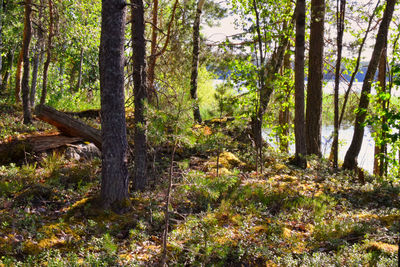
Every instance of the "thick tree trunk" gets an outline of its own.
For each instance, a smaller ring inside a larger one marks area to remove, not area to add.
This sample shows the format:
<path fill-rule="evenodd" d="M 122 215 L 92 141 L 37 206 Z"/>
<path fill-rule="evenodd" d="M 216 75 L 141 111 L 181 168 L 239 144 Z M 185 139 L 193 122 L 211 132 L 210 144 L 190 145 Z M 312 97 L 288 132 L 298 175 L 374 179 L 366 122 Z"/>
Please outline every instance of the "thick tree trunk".
<path fill-rule="evenodd" d="M 101 198 L 104 208 L 111 208 L 117 211 L 123 211 L 129 198 L 129 178 L 127 165 L 128 147 L 126 131 L 124 91 L 124 44 L 126 9 L 126 4 L 124 0 L 102 0 L 102 12 L 101 35 L 99 60 L 100 74 L 101 102 L 102 132 L 102 171 Z"/>
<path fill-rule="evenodd" d="M 309 63 L 309 74 L 307 88 L 306 124 L 306 136 L 307 154 L 309 155 L 313 154 L 321 156 L 321 126 L 322 104 L 322 92 L 323 70 L 323 59 L 324 35 L 325 0 L 311 0 L 311 15 L 310 38 Z"/>
<path fill-rule="evenodd" d="M 295 52 L 295 150 L 296 148 L 294 163 L 298 166 L 302 168 L 306 168 L 307 164 L 305 156 L 306 154 L 306 139 L 305 132 L 304 109 L 304 62 L 305 40 L 305 8 L 306 10 L 305 0 L 297 0 L 296 5 L 296 29 Z"/>
<path fill-rule="evenodd" d="M 193 112 L 194 118 L 196 122 L 201 123 L 202 120 L 199 107 L 197 94 L 198 82 L 198 74 L 199 54 L 200 50 L 199 46 L 200 40 L 200 26 L 202 10 L 205 2 L 205 0 L 199 0 L 198 2 L 195 20 L 193 26 L 193 46 L 191 75 L 190 90 L 191 97 L 194 101 L 193 106 Z"/>
<path fill-rule="evenodd" d="M 134 82 L 134 102 L 135 106 L 134 117 L 134 126 L 135 124 L 134 136 L 135 154 L 134 181 L 133 185 L 135 190 L 142 190 L 145 188 L 147 181 L 147 157 L 146 124 L 144 113 L 144 102 L 147 98 L 146 79 L 146 64 L 145 60 L 146 54 L 145 28 L 143 0 L 132 0 L 132 43 L 133 47 L 132 48 L 134 55 L 134 68 L 133 72 Z"/>
<path fill-rule="evenodd" d="M 42 105 L 46 102 L 47 92 L 48 72 L 49 67 L 51 59 L 52 38 L 53 36 L 53 22 L 54 24 L 53 17 L 53 7 L 52 0 L 48 0 L 49 12 L 50 22 L 48 32 L 47 49 L 46 60 L 44 64 L 43 75 L 42 88 L 42 92 L 40 102 L 41 106 Z"/>
<path fill-rule="evenodd" d="M 30 45 L 32 34 L 31 18 L 32 8 L 32 0 L 25 0 L 25 13 L 24 26 L 23 45 L 22 49 L 23 53 L 23 66 L 22 87 L 22 91 L 23 113 L 23 120 L 24 124 L 32 124 L 31 104 L 30 106 L 29 94 L 30 90 L 29 85 L 30 67 L 29 54 Z"/>
<path fill-rule="evenodd" d="M 351 144 L 346 154 L 344 161 L 343 168 L 346 169 L 355 169 L 357 166 L 357 158 L 360 151 L 363 139 L 364 132 L 364 128 L 362 125 L 365 121 L 369 104 L 369 96 L 371 89 L 371 85 L 378 66 L 381 55 L 385 45 L 385 41 L 387 37 L 389 27 L 392 17 L 394 10 L 395 5 L 397 1 L 395 0 L 387 0 L 386 8 L 384 12 L 382 21 L 379 28 L 374 49 L 368 67 L 364 80 L 362 88 L 358 110 L 354 127 L 354 132 Z"/>
<path fill-rule="evenodd" d="M 338 48 L 337 54 L 337 58 L 335 72 L 335 77 L 334 100 L 334 131 L 332 148 L 333 156 L 333 167 L 336 168 L 338 167 L 338 151 L 339 129 L 339 88 L 341 68 L 343 41 L 345 11 L 346 0 L 337 0 L 337 50 Z"/>
<path fill-rule="evenodd" d="M 100 130 L 94 128 L 85 124 L 77 119 L 73 118 L 65 113 L 57 110 L 48 106 L 42 105 L 38 105 L 36 108 L 35 113 L 38 118 L 58 128 L 62 132 L 68 135 L 77 137 L 81 137 L 89 141 L 94 143 L 99 149 L 102 149 L 102 141 L 101 134 Z"/>

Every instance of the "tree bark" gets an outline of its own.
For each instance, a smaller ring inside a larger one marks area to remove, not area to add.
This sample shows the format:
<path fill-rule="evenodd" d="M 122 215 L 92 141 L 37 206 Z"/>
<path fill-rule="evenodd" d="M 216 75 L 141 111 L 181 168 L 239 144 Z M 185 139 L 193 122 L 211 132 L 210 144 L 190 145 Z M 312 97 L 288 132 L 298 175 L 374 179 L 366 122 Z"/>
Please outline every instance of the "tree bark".
<path fill-rule="evenodd" d="M 3 15 L 4 11 L 3 6 L 3 0 L 0 0 L 0 51 L 4 50 L 3 49 Z M 3 69 L 3 57 L 1 52 L 0 55 L 0 94 L 3 87 L 3 82 L 1 74 Z"/>
<path fill-rule="evenodd" d="M 30 90 L 29 85 L 30 67 L 29 54 L 30 45 L 32 34 L 31 16 L 32 10 L 32 0 L 25 0 L 25 13 L 24 24 L 23 45 L 22 49 L 23 53 L 23 66 L 22 87 L 22 91 L 23 113 L 23 120 L 24 124 L 32 124 L 31 104 L 30 106 L 29 94 Z"/>
<path fill-rule="evenodd" d="M 99 130 L 87 125 L 80 121 L 70 116 L 63 112 L 57 110 L 48 106 L 42 105 L 38 105 L 35 110 L 35 113 L 38 118 L 58 128 L 62 132 L 68 135 L 72 136 L 85 138 L 87 140 L 94 143 L 101 151 L 102 148 L 102 141 L 101 134 L 100 130 Z"/>
<path fill-rule="evenodd" d="M 311 0 L 311 15 L 310 38 L 309 63 L 309 72 L 307 88 L 306 124 L 306 138 L 307 154 L 309 155 L 313 154 L 321 156 L 321 126 L 322 104 L 322 92 L 323 70 L 323 64 L 324 32 L 325 2 L 325 0 Z"/>
<path fill-rule="evenodd" d="M 387 148 L 386 143 L 375 143 L 374 164 L 374 174 L 379 176 L 383 176 L 385 172 L 386 167 L 385 156 Z M 387 40 L 385 40 L 385 46 L 381 55 L 378 68 L 378 80 L 380 87 L 379 93 L 386 93 L 386 64 L 387 64 L 386 60 L 387 54 Z M 384 140 L 386 136 L 386 132 L 384 131 L 384 127 L 386 123 L 386 118 L 382 116 L 381 120 L 382 120 L 378 130 L 381 135 L 378 138 Z M 382 110 L 385 110 L 387 105 L 387 101 L 382 99 L 378 99 L 378 104 Z"/>
<path fill-rule="evenodd" d="M 363 39 L 358 50 L 358 52 L 355 69 L 354 70 L 351 76 L 346 92 L 344 96 L 343 104 L 341 109 L 338 124 L 338 129 L 340 129 L 341 125 L 343 119 L 347 104 L 349 95 L 356 76 L 358 72 L 361 60 L 361 55 L 367 38 L 370 31 L 374 16 L 380 3 L 380 0 L 378 0 L 378 1 L 373 12 L 373 13 L 369 19 L 368 25 Z M 334 154 L 333 149 L 336 145 L 338 148 L 338 143 L 339 139 L 334 139 L 333 142 L 331 152 L 332 159 Z"/>
<path fill-rule="evenodd" d="M 397 1 L 395 0 L 387 0 L 386 6 L 376 39 L 376 41 L 372 55 L 364 80 L 361 93 L 359 105 L 354 127 L 354 132 L 351 144 L 346 154 L 343 166 L 343 168 L 352 170 L 357 167 L 357 158 L 361 148 L 364 132 L 363 124 L 365 121 L 369 104 L 369 96 L 371 89 L 371 85 L 374 78 L 385 43 L 387 36 L 389 27 L 393 14 L 395 5 Z"/>
<path fill-rule="evenodd" d="M 342 54 L 343 42 L 344 26 L 345 12 L 346 0 L 337 0 L 337 50 L 338 48 L 337 54 L 337 58 L 335 72 L 335 77 L 334 100 L 334 131 L 332 148 L 333 154 L 333 167 L 336 168 L 338 167 L 338 152 L 339 130 L 339 90 L 341 67 Z"/>
<path fill-rule="evenodd" d="M 8 52 L 10 53 L 7 56 L 7 65 L 8 63 L 7 69 L 3 77 L 2 82 L 3 80 L 2 86 L 0 89 L 1 92 L 5 91 L 7 87 L 9 76 L 10 78 L 10 73 L 12 73 L 13 64 L 15 51 L 14 49 Z"/>
<path fill-rule="evenodd" d="M 199 0 L 197 7 L 195 20 L 193 26 L 193 46 L 191 75 L 190 90 L 191 97 L 194 101 L 193 106 L 193 110 L 194 120 L 199 123 L 203 122 L 202 121 L 198 101 L 197 93 L 198 83 L 198 73 L 199 55 L 200 47 L 199 49 L 200 37 L 200 26 L 202 10 L 205 2 L 205 0 Z"/>
<path fill-rule="evenodd" d="M 305 157 L 306 153 L 306 143 L 304 113 L 304 62 L 305 40 L 305 11 L 306 9 L 305 0 L 297 0 L 296 5 L 296 28 L 295 51 L 295 150 L 296 148 L 295 155 L 294 164 L 302 168 L 307 168 L 307 162 Z"/>
<path fill-rule="evenodd" d="M 37 80 L 39 69 L 39 67 L 41 60 L 43 48 L 43 33 L 41 28 L 37 28 L 38 39 L 36 45 L 34 58 L 33 59 L 33 63 L 32 78 L 30 94 L 30 103 L 32 108 L 34 108 L 36 100 L 36 94 Z M 42 13 L 42 8 L 40 8 L 39 13 L 39 21 L 41 21 Z"/>
<path fill-rule="evenodd" d="M 147 170 L 146 121 L 144 115 L 144 103 L 147 99 L 146 76 L 146 64 L 145 60 L 146 52 L 145 30 L 144 11 L 143 0 L 132 0 L 132 41 L 134 57 L 133 75 L 134 79 L 134 102 L 135 106 L 134 117 L 134 135 L 135 155 L 134 178 L 134 190 L 142 190 L 145 188 L 147 181 Z"/>
<path fill-rule="evenodd" d="M 289 151 L 289 144 L 288 139 L 289 133 L 289 129 L 290 111 L 289 106 L 285 105 L 282 105 L 280 109 L 279 117 L 279 121 L 280 127 L 283 130 L 280 134 L 280 150 L 285 152 L 288 153 Z M 290 46 L 288 46 L 287 51 L 285 55 L 284 62 L 283 71 L 282 75 L 285 75 L 285 72 L 289 71 L 292 69 L 291 64 L 291 55 Z M 293 88 L 286 82 L 284 86 L 285 86 L 285 97 L 284 101 L 285 103 L 289 103 L 292 91 Z M 293 79 L 292 75 L 290 78 Z"/>
<path fill-rule="evenodd" d="M 126 4 L 124 0 L 102 0 L 102 18 L 99 60 L 100 76 L 101 99 L 102 137 L 102 167 L 101 200 L 104 208 L 110 208 L 119 212 L 123 211 L 129 198 L 129 177 L 127 165 L 128 147 L 126 130 L 125 111 L 124 84 L 124 44 L 126 9 Z"/>
<path fill-rule="evenodd" d="M 151 45 L 149 61 L 147 74 L 148 82 L 148 98 L 151 103 L 153 98 L 154 100 L 155 94 L 154 82 L 155 80 L 155 69 L 157 57 L 156 55 L 157 51 L 157 46 L 158 30 L 158 5 L 159 1 L 158 0 L 154 0 L 153 2 L 152 19 L 152 28 Z"/>
<path fill-rule="evenodd" d="M 16 103 L 20 103 L 21 101 L 21 84 L 23 68 L 23 49 L 20 50 L 20 51 L 18 60 L 17 65 L 15 83 L 15 93 Z"/>
<path fill-rule="evenodd" d="M 44 64 L 43 74 L 42 91 L 40 102 L 41 106 L 42 105 L 46 102 L 47 92 L 48 72 L 49 67 L 51 60 L 52 36 L 53 38 L 53 23 L 54 25 L 53 16 L 53 7 L 52 0 L 48 0 L 49 12 L 50 22 L 48 31 L 47 50 L 46 56 L 46 60 Z"/>

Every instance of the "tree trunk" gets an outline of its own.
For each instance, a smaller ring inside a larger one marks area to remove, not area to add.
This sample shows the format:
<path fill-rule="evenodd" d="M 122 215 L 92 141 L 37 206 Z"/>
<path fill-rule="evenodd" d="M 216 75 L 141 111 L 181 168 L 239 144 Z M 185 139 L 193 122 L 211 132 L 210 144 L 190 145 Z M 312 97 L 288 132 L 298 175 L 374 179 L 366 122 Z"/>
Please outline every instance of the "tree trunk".
<path fill-rule="evenodd" d="M 14 58 L 15 50 L 11 50 L 13 51 L 9 51 L 9 53 L 7 57 L 7 65 L 8 63 L 7 69 L 3 77 L 2 82 L 3 80 L 2 87 L 0 88 L 0 92 L 2 92 L 6 90 L 7 88 L 8 80 L 12 71 Z"/>
<path fill-rule="evenodd" d="M 151 48 L 148 65 L 147 74 L 147 87 L 148 101 L 154 104 L 156 100 L 158 106 L 158 97 L 157 92 L 155 86 L 155 70 L 158 57 L 163 54 L 166 50 L 168 46 L 171 34 L 171 29 L 173 21 L 175 17 L 176 9 L 179 1 L 175 0 L 173 7 L 170 21 L 169 21 L 167 34 L 165 42 L 161 50 L 157 51 L 158 44 L 157 41 L 159 28 L 158 30 L 158 6 L 159 0 L 154 0 L 153 6 L 152 17 L 152 29 Z"/>
<path fill-rule="evenodd" d="M 156 55 L 157 51 L 157 46 L 158 30 L 158 5 L 159 1 L 158 0 L 154 0 L 153 2 L 152 19 L 152 28 L 151 45 L 149 61 L 147 74 L 148 86 L 148 98 L 150 102 L 153 102 L 155 95 L 154 80 L 155 82 L 155 69 L 157 57 Z"/>
<path fill-rule="evenodd" d="M 373 13 L 369 19 L 368 26 L 365 32 L 364 38 L 363 39 L 358 50 L 358 52 L 355 69 L 354 70 L 352 74 L 349 82 L 348 87 L 344 96 L 343 104 L 340 113 L 338 124 L 338 128 L 339 130 L 343 119 L 347 104 L 349 95 L 356 76 L 358 72 L 360 64 L 362 51 L 368 36 L 369 31 L 370 33 L 372 23 L 378 7 L 379 7 L 380 0 L 378 0 L 378 1 L 373 12 Z M 339 139 L 334 139 L 333 142 L 331 152 L 332 159 L 334 154 L 333 149 L 334 147 L 338 147 L 338 143 Z"/>
<path fill-rule="evenodd" d="M 205 0 L 199 0 L 197 7 L 195 20 L 193 26 L 193 53 L 191 74 L 190 91 L 191 97 L 194 101 L 193 106 L 193 110 L 194 120 L 199 123 L 203 122 L 200 113 L 198 99 L 197 95 L 198 81 L 198 73 L 199 55 L 200 47 L 199 49 L 200 37 L 200 26 L 202 10 L 205 2 Z"/>
<path fill-rule="evenodd" d="M 296 28 L 295 51 L 295 150 L 296 148 L 294 163 L 298 166 L 302 168 L 306 168 L 307 164 L 305 156 L 306 154 L 306 144 L 304 113 L 304 62 L 305 40 L 305 11 L 306 9 L 305 0 L 297 0 L 296 5 Z"/>
<path fill-rule="evenodd" d="M 31 107 L 29 97 L 30 88 L 29 87 L 30 66 L 29 55 L 30 43 L 32 35 L 31 17 L 32 9 L 32 0 L 25 0 L 25 13 L 24 26 L 23 45 L 22 49 L 23 53 L 23 66 L 22 87 L 22 91 L 23 113 L 23 120 L 24 124 L 31 124 L 32 120 Z"/>
<path fill-rule="evenodd" d="M 387 37 L 389 26 L 394 10 L 395 5 L 397 1 L 395 0 L 387 0 L 386 6 L 376 39 L 375 47 L 374 48 L 363 83 L 360 99 L 358 110 L 354 127 L 354 132 L 351 144 L 346 154 L 343 166 L 344 169 L 355 169 L 357 166 L 357 158 L 360 151 L 363 139 L 364 132 L 364 128 L 362 124 L 364 123 L 367 114 L 367 110 L 369 105 L 369 96 L 371 89 L 371 85 L 378 66 L 381 55 L 385 45 L 385 41 Z"/>
<path fill-rule="evenodd" d="M 102 172 L 101 195 L 102 204 L 106 209 L 110 208 L 118 212 L 125 211 L 127 201 L 129 201 L 129 177 L 127 165 L 128 147 L 126 130 L 125 111 L 124 84 L 124 45 L 126 9 L 126 4 L 124 0 L 102 0 L 102 12 L 101 35 L 99 59 L 101 97 L 102 139 Z"/>
<path fill-rule="evenodd" d="M 79 70 L 78 75 L 78 80 L 76 88 L 77 93 L 80 89 L 82 84 L 82 74 L 83 62 L 83 58 L 84 48 L 83 46 L 81 47 L 80 56 Z"/>
<path fill-rule="evenodd" d="M 306 124 L 306 138 L 307 154 L 309 155 L 313 154 L 321 156 L 321 126 L 322 104 L 322 92 L 323 70 L 323 64 L 324 32 L 325 2 L 325 0 L 311 0 L 311 15 L 310 38 L 309 63 L 309 72 L 307 88 Z"/>
<path fill-rule="evenodd" d="M 289 144 L 288 139 L 289 133 L 289 129 L 290 111 L 289 106 L 285 105 L 281 105 L 279 116 L 279 120 L 280 128 L 283 130 L 281 131 L 279 140 L 280 142 L 280 150 L 285 152 L 288 153 L 289 151 Z M 285 75 L 285 72 L 291 70 L 291 55 L 290 46 L 288 46 L 287 51 L 285 55 L 284 62 L 283 71 L 282 75 Z M 285 98 L 284 102 L 289 104 L 289 102 L 293 88 L 286 82 L 284 86 L 285 86 Z M 293 78 L 292 76 L 291 79 Z"/>
<path fill-rule="evenodd" d="M 3 5 L 3 0 L 0 0 L 0 51 L 4 50 L 3 49 L 3 26 L 2 28 L 3 22 L 3 12 L 4 14 Z M 2 53 L 0 53 L 0 94 L 3 87 L 3 82 L 1 74 L 3 69 L 3 60 Z"/>
<path fill-rule="evenodd" d="M 135 156 L 134 179 L 134 190 L 142 190 L 145 188 L 147 181 L 147 169 L 146 124 L 144 113 L 144 103 L 147 99 L 146 76 L 146 64 L 145 60 L 146 54 L 145 28 L 143 0 L 132 0 L 132 41 L 134 57 L 133 78 L 134 76 L 134 102 L 135 106 L 134 117 L 134 134 Z"/>
<path fill-rule="evenodd" d="M 375 144 L 374 171 L 375 175 L 383 176 L 385 172 L 385 156 L 387 147 L 384 141 L 382 144 Z M 379 64 L 378 68 L 378 79 L 380 87 L 380 93 L 386 93 L 386 70 L 387 44 L 387 40 L 385 40 L 385 46 L 381 55 Z M 384 129 L 386 122 L 386 118 L 382 116 L 381 120 L 382 120 L 380 128 L 378 130 L 381 135 L 378 138 L 385 141 L 386 133 Z M 385 109 L 387 105 L 387 100 L 378 99 L 378 104 L 382 110 L 386 110 Z"/>
<path fill-rule="evenodd" d="M 338 152 L 339 130 L 339 88 L 341 68 L 343 41 L 344 26 L 346 0 L 337 0 L 337 50 L 338 48 L 337 54 L 337 58 L 335 72 L 335 77 L 334 100 L 334 131 L 332 148 L 333 154 L 333 167 L 336 168 L 338 167 Z"/>
<path fill-rule="evenodd" d="M 30 103 L 32 108 L 34 108 L 35 104 L 36 95 L 37 79 L 38 75 L 41 56 L 43 48 L 43 34 L 41 30 L 42 29 L 38 29 L 38 40 L 36 46 L 36 51 L 33 60 L 32 80 L 31 84 L 30 99 Z"/>
<path fill-rule="evenodd" d="M 16 103 L 20 103 L 21 101 L 21 84 L 23 68 L 23 49 L 20 50 L 20 51 L 18 60 L 17 65 L 15 83 L 15 93 Z"/>
<path fill-rule="evenodd" d="M 54 25 L 53 16 L 53 7 L 52 0 L 48 0 L 49 11 L 50 21 L 48 32 L 47 49 L 46 62 L 45 60 L 43 72 L 42 92 L 41 96 L 40 103 L 42 105 L 45 103 L 47 95 L 47 89 L 48 71 L 51 59 L 52 38 L 53 36 L 53 23 Z"/>

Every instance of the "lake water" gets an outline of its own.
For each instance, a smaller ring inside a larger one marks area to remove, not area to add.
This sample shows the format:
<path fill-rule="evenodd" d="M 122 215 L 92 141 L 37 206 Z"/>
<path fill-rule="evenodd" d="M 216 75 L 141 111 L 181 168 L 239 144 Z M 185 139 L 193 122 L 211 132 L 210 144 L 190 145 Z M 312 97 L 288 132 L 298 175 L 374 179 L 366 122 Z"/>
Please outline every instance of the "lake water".
<path fill-rule="evenodd" d="M 358 158 L 358 166 L 364 169 L 370 173 L 374 172 L 373 171 L 374 159 L 374 151 L 375 143 L 371 134 L 371 130 L 369 127 L 365 127 L 364 136 L 362 146 Z M 346 153 L 351 143 L 353 135 L 353 126 L 345 126 L 340 129 L 339 134 L 339 161 L 343 162 Z M 333 132 L 334 127 L 330 125 L 328 126 L 323 126 L 321 130 L 321 151 L 325 157 L 329 157 L 329 155 L 332 143 L 333 140 L 331 136 Z M 268 135 L 268 131 L 266 131 L 265 136 L 266 140 L 273 146 L 276 147 L 276 141 L 273 136 Z M 289 153 L 294 154 L 295 150 L 294 144 L 290 144 Z"/>

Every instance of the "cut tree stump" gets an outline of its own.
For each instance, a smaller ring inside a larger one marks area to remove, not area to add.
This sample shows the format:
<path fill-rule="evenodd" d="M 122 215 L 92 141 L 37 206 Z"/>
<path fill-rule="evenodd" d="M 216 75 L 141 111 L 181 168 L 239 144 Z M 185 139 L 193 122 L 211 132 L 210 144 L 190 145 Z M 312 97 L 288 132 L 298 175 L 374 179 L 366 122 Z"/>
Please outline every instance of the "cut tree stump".
<path fill-rule="evenodd" d="M 101 131 L 90 126 L 82 122 L 77 119 L 73 118 L 65 113 L 45 105 L 38 105 L 35 110 L 35 114 L 39 119 L 44 121 L 58 128 L 62 132 L 70 136 L 75 137 L 80 137 L 84 139 L 93 143 L 101 150 L 101 142 L 102 144 L 101 135 Z"/>

